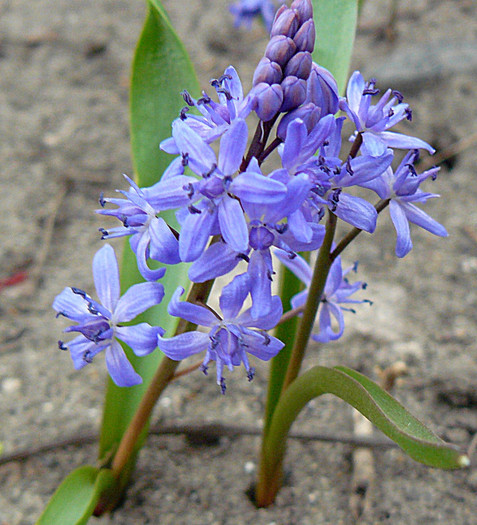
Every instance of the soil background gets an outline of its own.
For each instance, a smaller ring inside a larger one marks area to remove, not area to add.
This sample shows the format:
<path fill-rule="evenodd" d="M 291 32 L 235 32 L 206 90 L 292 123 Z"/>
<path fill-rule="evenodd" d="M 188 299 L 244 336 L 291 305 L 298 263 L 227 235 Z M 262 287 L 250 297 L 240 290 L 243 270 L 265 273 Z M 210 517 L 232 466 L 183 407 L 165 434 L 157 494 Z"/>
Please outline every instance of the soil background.
<path fill-rule="evenodd" d="M 99 429 L 105 374 L 103 359 L 76 373 L 68 356 L 56 350 L 61 327 L 51 308 L 53 297 L 69 284 L 92 291 L 91 260 L 101 243 L 96 229 L 104 223 L 93 213 L 101 190 L 108 194 L 124 186 L 121 173 L 131 173 L 128 124 L 128 82 L 130 63 L 146 11 L 143 0 L 35 0 L 0 1 L 0 280 L 25 270 L 29 280 L 0 290 L 0 440 L 6 454 Z M 440 151 L 465 138 L 473 144 L 445 161 L 437 181 L 426 186 L 443 197 L 427 204 L 424 209 L 447 227 L 450 236 L 443 240 L 413 227 L 414 250 L 402 261 L 394 256 L 395 233 L 385 212 L 374 236 L 362 235 L 343 257 L 348 264 L 359 258 L 359 278 L 368 282 L 367 297 L 375 303 L 348 317 L 344 339 L 320 350 L 311 348 L 306 364 L 346 364 L 376 378 L 374 369 L 404 360 L 410 373 L 395 389 L 395 396 L 442 437 L 466 448 L 477 431 L 477 140 L 477 5 L 472 1 L 405 0 L 399 2 L 391 40 L 385 30 L 391 11 L 390 1 L 366 0 L 361 16 L 352 67 L 377 78 L 380 88 L 392 87 L 403 92 L 414 111 L 414 121 L 401 130 L 422 137 Z M 274 507 L 257 511 L 244 494 L 256 472 L 258 437 L 224 438 L 212 447 L 196 447 L 181 437 L 151 436 L 142 452 L 124 505 L 113 514 L 91 524 L 308 525 L 355 523 L 349 508 L 352 472 L 349 445 L 290 440 L 287 467 L 290 473 Z M 420 466 L 397 450 L 375 450 L 377 479 L 368 499 L 369 506 L 359 524 L 438 524 L 469 525 L 477 523 L 477 469 L 448 473 Z M 254 68 L 262 54 L 268 37 L 257 22 L 250 32 L 234 28 L 225 0 L 164 1 L 165 5 L 194 62 L 204 89 L 232 63 L 249 89 Z M 218 421 L 231 424 L 260 425 L 264 402 L 266 367 L 259 365 L 256 379 L 249 385 L 240 369 L 228 378 L 228 395 L 220 396 L 213 379 L 196 372 L 169 388 L 155 411 L 154 421 L 185 422 Z M 0 525 L 32 525 L 60 481 L 77 465 L 96 462 L 96 445 L 62 448 L 0 466 Z M 294 426 L 296 430 L 352 432 L 352 410 L 341 401 L 328 396 L 307 406 Z"/>

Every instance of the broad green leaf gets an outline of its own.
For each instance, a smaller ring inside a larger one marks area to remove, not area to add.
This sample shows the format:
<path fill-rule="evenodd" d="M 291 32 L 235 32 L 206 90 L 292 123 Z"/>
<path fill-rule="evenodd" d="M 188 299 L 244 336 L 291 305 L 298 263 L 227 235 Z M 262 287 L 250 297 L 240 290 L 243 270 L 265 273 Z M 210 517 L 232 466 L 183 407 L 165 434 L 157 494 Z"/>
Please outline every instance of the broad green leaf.
<path fill-rule="evenodd" d="M 316 33 L 316 42 L 313 57 L 314 61 L 326 68 L 332 73 L 337 81 L 340 93 L 343 93 L 348 76 L 356 30 L 358 10 L 358 0 L 312 0 Z"/>
<path fill-rule="evenodd" d="M 159 180 L 173 157 L 160 151 L 158 143 L 171 135 L 171 125 L 184 104 L 180 93 L 184 88 L 195 94 L 199 92 L 198 83 L 193 67 L 159 0 L 149 0 L 147 17 L 136 50 L 132 68 L 130 105 L 132 155 L 136 181 L 140 187 L 150 186 Z M 161 359 L 161 353 L 157 350 L 148 356 L 139 358 L 126 348 L 129 359 L 144 381 L 142 385 L 129 388 L 119 388 L 109 378 L 104 411 L 100 443 L 100 458 L 104 457 L 114 451 L 130 421 Z M 176 265 L 168 268 L 165 276 L 162 280 L 166 290 L 166 295 L 161 304 L 145 312 L 137 321 L 163 326 L 171 336 L 178 321 L 167 314 L 167 305 L 173 292 L 179 284 L 187 288 L 187 265 Z M 134 255 L 126 242 L 122 263 L 121 284 L 123 292 L 133 284 L 143 281 L 138 271 Z M 174 214 L 170 212 L 161 214 L 170 224 L 175 221 Z"/>
<path fill-rule="evenodd" d="M 112 487 L 117 482 L 110 470 L 102 469 L 87 465 L 78 468 L 70 473 L 63 481 L 54 494 L 37 522 L 37 525 L 82 525 L 87 523 L 95 508 L 101 494 L 105 490 Z"/>
<path fill-rule="evenodd" d="M 316 366 L 306 372 L 294 381 L 283 394 L 276 408 L 267 438 L 265 450 L 264 466 L 269 478 L 273 478 L 281 468 L 286 446 L 286 438 L 291 425 L 305 405 L 311 400 L 323 394 L 330 393 L 342 399 L 354 407 L 373 423 L 385 434 L 400 446 L 410 457 L 428 466 L 449 469 L 463 468 L 469 464 L 468 458 L 454 446 L 444 442 L 405 409 L 398 401 L 372 381 L 361 374 L 345 367 L 331 368 Z"/>

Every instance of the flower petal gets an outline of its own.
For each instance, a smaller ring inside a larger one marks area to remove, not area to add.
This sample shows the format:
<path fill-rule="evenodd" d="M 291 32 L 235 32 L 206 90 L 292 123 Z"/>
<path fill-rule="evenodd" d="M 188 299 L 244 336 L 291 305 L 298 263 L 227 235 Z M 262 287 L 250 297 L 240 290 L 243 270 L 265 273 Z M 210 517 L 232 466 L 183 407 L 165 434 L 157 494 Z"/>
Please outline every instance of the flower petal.
<path fill-rule="evenodd" d="M 216 316 L 209 310 L 205 307 L 184 301 L 180 301 L 179 298 L 184 294 L 184 288 L 178 287 L 174 293 L 168 306 L 168 313 L 173 316 L 181 318 L 198 325 L 210 327 L 219 322 Z"/>
<path fill-rule="evenodd" d="M 235 319 L 239 313 L 246 298 L 250 290 L 250 279 L 249 274 L 245 273 L 235 276 L 234 278 L 230 283 L 223 288 L 219 301 L 220 307 L 225 320 Z"/>
<path fill-rule="evenodd" d="M 410 230 L 408 220 L 404 211 L 399 203 L 393 200 L 391 200 L 389 205 L 391 218 L 397 233 L 397 238 L 395 250 L 397 257 L 402 258 L 410 252 L 413 246 L 410 234 Z"/>
<path fill-rule="evenodd" d="M 257 318 L 252 317 L 251 313 L 251 309 L 248 309 L 236 319 L 237 324 L 247 327 L 253 327 L 265 330 L 270 330 L 276 326 L 283 313 L 283 309 L 281 300 L 279 296 L 271 296 L 271 304 L 270 311 L 266 314 Z"/>
<path fill-rule="evenodd" d="M 269 178 L 263 175 L 248 171 L 237 176 L 230 186 L 231 193 L 238 197 L 243 201 L 250 203 L 263 204 L 275 203 L 283 200 L 287 192 L 286 186 L 280 182 Z"/>
<path fill-rule="evenodd" d="M 419 208 L 412 204 L 408 203 L 401 203 L 402 208 L 408 220 L 413 223 L 435 235 L 443 237 L 447 237 L 448 233 L 444 227 Z"/>
<path fill-rule="evenodd" d="M 232 175 L 238 170 L 242 161 L 247 143 L 248 135 L 248 129 L 245 120 L 237 118 L 222 137 L 220 143 L 219 157 L 218 166 L 224 175 Z"/>
<path fill-rule="evenodd" d="M 220 276 L 230 272 L 236 267 L 240 260 L 235 251 L 229 246 L 223 242 L 218 242 L 211 245 L 190 267 L 188 274 L 191 281 L 200 283 Z"/>
<path fill-rule="evenodd" d="M 205 333 L 196 331 L 190 331 L 168 339 L 163 338 L 159 335 L 158 340 L 158 345 L 165 355 L 171 359 L 177 361 L 184 359 L 190 356 L 201 352 L 209 346 L 210 342 L 209 335 Z"/>
<path fill-rule="evenodd" d="M 156 326 L 152 326 L 147 323 L 141 323 L 133 326 L 121 326 L 116 328 L 115 332 L 116 336 L 130 347 L 137 356 L 142 356 L 147 355 L 154 351 L 157 346 L 157 338 L 160 334 L 162 336 L 165 332 L 163 328 Z"/>
<path fill-rule="evenodd" d="M 82 296 L 74 293 L 71 288 L 65 288 L 62 292 L 55 297 L 52 307 L 57 313 L 77 322 L 81 322 L 86 317 L 92 316 L 88 309 L 88 305 Z"/>
<path fill-rule="evenodd" d="M 93 261 L 93 274 L 95 285 L 99 299 L 104 306 L 112 312 L 115 308 L 120 295 L 119 270 L 115 253 L 113 248 L 106 243 L 95 255 Z"/>
<path fill-rule="evenodd" d="M 387 146 L 392 148 L 407 149 L 426 149 L 431 155 L 435 153 L 435 149 L 427 143 L 419 138 L 415 137 L 408 136 L 400 133 L 391 132 L 387 131 L 382 131 L 379 135 L 381 139 Z"/>
<path fill-rule="evenodd" d="M 178 119 L 172 123 L 173 131 L 173 137 L 177 146 L 182 154 L 188 159 L 188 164 L 192 171 L 200 175 L 207 173 L 217 162 L 215 154 L 211 147 L 194 131 L 182 120 Z"/>
<path fill-rule="evenodd" d="M 200 213 L 189 213 L 182 226 L 179 242 L 179 251 L 182 262 L 191 262 L 196 260 L 203 253 L 212 231 L 217 214 L 217 210 L 214 206 L 210 208 L 203 206 Z"/>
<path fill-rule="evenodd" d="M 169 227 L 163 219 L 161 217 L 152 219 L 149 226 L 150 242 L 149 250 L 151 258 L 165 264 L 178 264 L 181 260 L 179 254 L 179 242 Z"/>
<path fill-rule="evenodd" d="M 141 283 L 131 286 L 119 300 L 113 316 L 116 323 L 123 322 L 128 322 L 147 309 L 160 303 L 164 296 L 164 286 L 160 283 L 156 283 L 149 282 L 145 283 Z"/>
<path fill-rule="evenodd" d="M 140 375 L 136 373 L 120 344 L 116 341 L 113 340 L 110 346 L 107 348 L 105 353 L 107 369 L 112 379 L 118 387 L 128 387 L 143 383 Z"/>
<path fill-rule="evenodd" d="M 218 217 L 222 236 L 226 243 L 234 250 L 239 253 L 243 253 L 248 250 L 249 242 L 248 228 L 241 205 L 239 201 L 228 196 L 224 195 L 218 206 Z"/>

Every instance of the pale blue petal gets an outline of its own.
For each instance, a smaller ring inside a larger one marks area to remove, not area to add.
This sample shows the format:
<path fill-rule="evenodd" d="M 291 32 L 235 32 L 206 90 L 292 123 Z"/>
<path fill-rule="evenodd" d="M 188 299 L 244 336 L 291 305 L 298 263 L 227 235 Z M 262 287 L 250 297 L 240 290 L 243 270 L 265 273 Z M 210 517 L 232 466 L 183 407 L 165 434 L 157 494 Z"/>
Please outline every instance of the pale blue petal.
<path fill-rule="evenodd" d="M 381 139 L 387 146 L 392 148 L 407 149 L 425 149 L 431 154 L 435 154 L 435 149 L 424 141 L 416 137 L 413 137 L 398 133 L 386 131 L 382 131 L 379 135 Z"/>
<path fill-rule="evenodd" d="M 136 255 L 138 267 L 139 271 L 144 278 L 149 281 L 155 281 L 163 277 L 166 270 L 165 268 L 161 268 L 154 270 L 147 265 L 147 259 L 149 251 L 150 237 L 149 231 L 147 230 L 130 238 L 131 247 Z"/>
<path fill-rule="evenodd" d="M 76 322 L 81 322 L 86 317 L 92 316 L 90 312 L 89 313 L 87 302 L 79 295 L 74 293 L 71 288 L 65 288 L 60 294 L 56 296 L 53 302 L 53 309 L 59 314 L 61 314 L 70 319 Z"/>
<path fill-rule="evenodd" d="M 247 346 L 246 348 L 247 352 L 264 361 L 267 361 L 276 356 L 281 349 L 285 346 L 283 342 L 272 336 L 266 336 L 250 330 L 244 329 L 242 335 L 243 340 Z"/>
<path fill-rule="evenodd" d="M 361 198 L 347 194 L 343 192 L 339 196 L 339 200 L 335 209 L 332 210 L 338 217 L 359 229 L 366 231 L 369 233 L 373 233 L 376 227 L 377 213 L 374 207 L 368 202 Z"/>
<path fill-rule="evenodd" d="M 121 340 L 129 346 L 137 356 L 144 356 L 149 354 L 154 351 L 157 346 L 157 337 L 164 334 L 165 330 L 160 327 L 151 326 L 147 323 L 142 323 L 132 326 L 123 326 L 115 328 L 115 334 L 117 338 Z"/>
<path fill-rule="evenodd" d="M 307 286 L 310 284 L 312 276 L 312 272 L 311 268 L 309 264 L 304 258 L 297 254 L 294 258 L 290 258 L 288 253 L 283 250 L 279 249 L 275 249 L 273 252 L 276 257 L 290 270 Z"/>
<path fill-rule="evenodd" d="M 448 234 L 445 228 L 439 223 L 419 208 L 412 204 L 403 202 L 401 206 L 408 220 L 413 223 L 435 235 L 447 238 Z"/>
<path fill-rule="evenodd" d="M 193 355 L 201 352 L 209 346 L 210 342 L 209 336 L 208 334 L 196 331 L 190 331 L 168 339 L 163 338 L 159 335 L 158 340 L 158 346 L 166 356 L 175 361 L 179 361 Z"/>
<path fill-rule="evenodd" d="M 217 164 L 215 153 L 209 145 L 183 121 L 179 119 L 173 122 L 173 136 L 177 145 L 180 150 L 181 154 L 188 156 L 188 165 L 194 172 L 200 175 L 208 173 L 213 166 Z"/>
<path fill-rule="evenodd" d="M 243 201 L 256 204 L 267 204 L 279 202 L 283 199 L 287 192 L 286 186 L 280 182 L 269 178 L 261 174 L 248 171 L 237 176 L 230 186 L 230 192 L 237 196 Z"/>
<path fill-rule="evenodd" d="M 154 210 L 159 211 L 177 208 L 188 205 L 192 202 L 185 188 L 190 184 L 197 183 L 197 179 L 184 175 L 180 175 L 165 180 L 161 179 L 158 183 L 153 186 L 143 189 L 144 197 Z"/>
<path fill-rule="evenodd" d="M 142 383 L 142 379 L 140 375 L 136 373 L 120 344 L 116 341 L 112 341 L 112 344 L 105 350 L 106 363 L 109 374 L 117 386 L 122 387 L 129 387 Z"/>
<path fill-rule="evenodd" d="M 179 242 L 165 221 L 161 217 L 152 219 L 149 225 L 150 243 L 149 251 L 151 259 L 167 264 L 178 264 L 181 260 L 179 254 Z"/>
<path fill-rule="evenodd" d="M 218 217 L 222 236 L 226 243 L 234 250 L 239 253 L 244 253 L 248 251 L 249 240 L 248 229 L 242 208 L 239 201 L 230 197 L 226 194 L 220 202 L 218 206 Z"/>
<path fill-rule="evenodd" d="M 222 137 L 220 142 L 219 159 L 219 168 L 224 175 L 232 175 L 238 170 L 242 161 L 247 144 L 248 134 L 248 129 L 245 120 L 237 118 L 232 124 L 225 134 Z"/>
<path fill-rule="evenodd" d="M 235 276 L 231 282 L 223 288 L 219 301 L 220 307 L 225 320 L 231 320 L 237 317 L 247 296 L 250 291 L 250 276 L 246 273 Z"/>
<path fill-rule="evenodd" d="M 218 242 L 211 245 L 191 266 L 188 273 L 191 281 L 200 283 L 228 273 L 236 267 L 240 260 L 235 251 L 225 243 Z"/>
<path fill-rule="evenodd" d="M 164 286 L 160 283 L 156 283 L 148 282 L 146 283 L 141 283 L 131 286 L 119 300 L 116 308 L 113 314 L 113 318 L 116 323 L 127 322 L 135 318 L 135 317 L 149 308 L 160 303 L 164 296 Z"/>
<path fill-rule="evenodd" d="M 269 251 L 254 251 L 251 256 L 248 268 L 248 272 L 251 278 L 251 289 L 252 303 L 251 314 L 253 318 L 257 319 L 267 315 L 271 309 L 271 271 L 272 269 Z"/>
<path fill-rule="evenodd" d="M 288 125 L 287 130 L 286 139 L 284 143 L 283 151 L 281 157 L 283 167 L 292 172 L 294 171 L 294 167 L 297 165 L 300 154 L 307 136 L 307 128 L 303 120 L 298 118 L 294 120 Z"/>
<path fill-rule="evenodd" d="M 247 327 L 253 327 L 265 330 L 269 330 L 275 327 L 283 314 L 283 309 L 281 300 L 279 296 L 271 296 L 271 307 L 269 312 L 262 316 L 256 318 L 252 317 L 251 309 L 248 309 L 237 318 L 237 324 Z"/>
<path fill-rule="evenodd" d="M 389 205 L 391 218 L 397 233 L 397 238 L 395 250 L 397 257 L 402 258 L 410 252 L 413 246 L 410 234 L 410 230 L 408 220 L 403 210 L 398 202 L 391 200 Z"/>
<path fill-rule="evenodd" d="M 206 326 L 210 327 L 216 324 L 220 321 L 210 310 L 202 306 L 179 300 L 184 292 L 184 288 L 178 287 L 174 293 L 168 306 L 168 313 L 173 316 L 181 318 L 197 325 Z"/>
<path fill-rule="evenodd" d="M 108 310 L 113 311 L 115 308 L 120 295 L 119 270 L 115 253 L 113 248 L 106 243 L 95 255 L 93 261 L 93 276 L 98 296 L 101 302 Z"/>
<path fill-rule="evenodd" d="M 382 138 L 381 134 L 376 134 L 368 131 L 363 133 L 363 152 L 369 155 L 373 156 L 378 157 L 384 154 L 388 146 Z"/>
<path fill-rule="evenodd" d="M 195 261 L 203 252 L 206 246 L 212 231 L 216 218 L 217 212 L 216 208 L 208 208 L 204 206 L 200 213 L 189 213 L 182 226 L 179 242 L 179 251 L 182 261 L 187 262 Z"/>

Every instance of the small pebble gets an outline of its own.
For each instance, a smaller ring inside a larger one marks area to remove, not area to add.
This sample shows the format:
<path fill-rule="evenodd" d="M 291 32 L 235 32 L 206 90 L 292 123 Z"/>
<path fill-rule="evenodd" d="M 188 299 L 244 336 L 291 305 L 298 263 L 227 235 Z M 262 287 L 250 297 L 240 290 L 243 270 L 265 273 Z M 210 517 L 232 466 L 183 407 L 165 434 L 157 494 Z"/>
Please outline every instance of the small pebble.
<path fill-rule="evenodd" d="M 21 386 L 21 380 L 18 378 L 6 378 L 2 383 L 2 389 L 5 393 L 10 394 L 15 392 L 19 390 Z"/>

